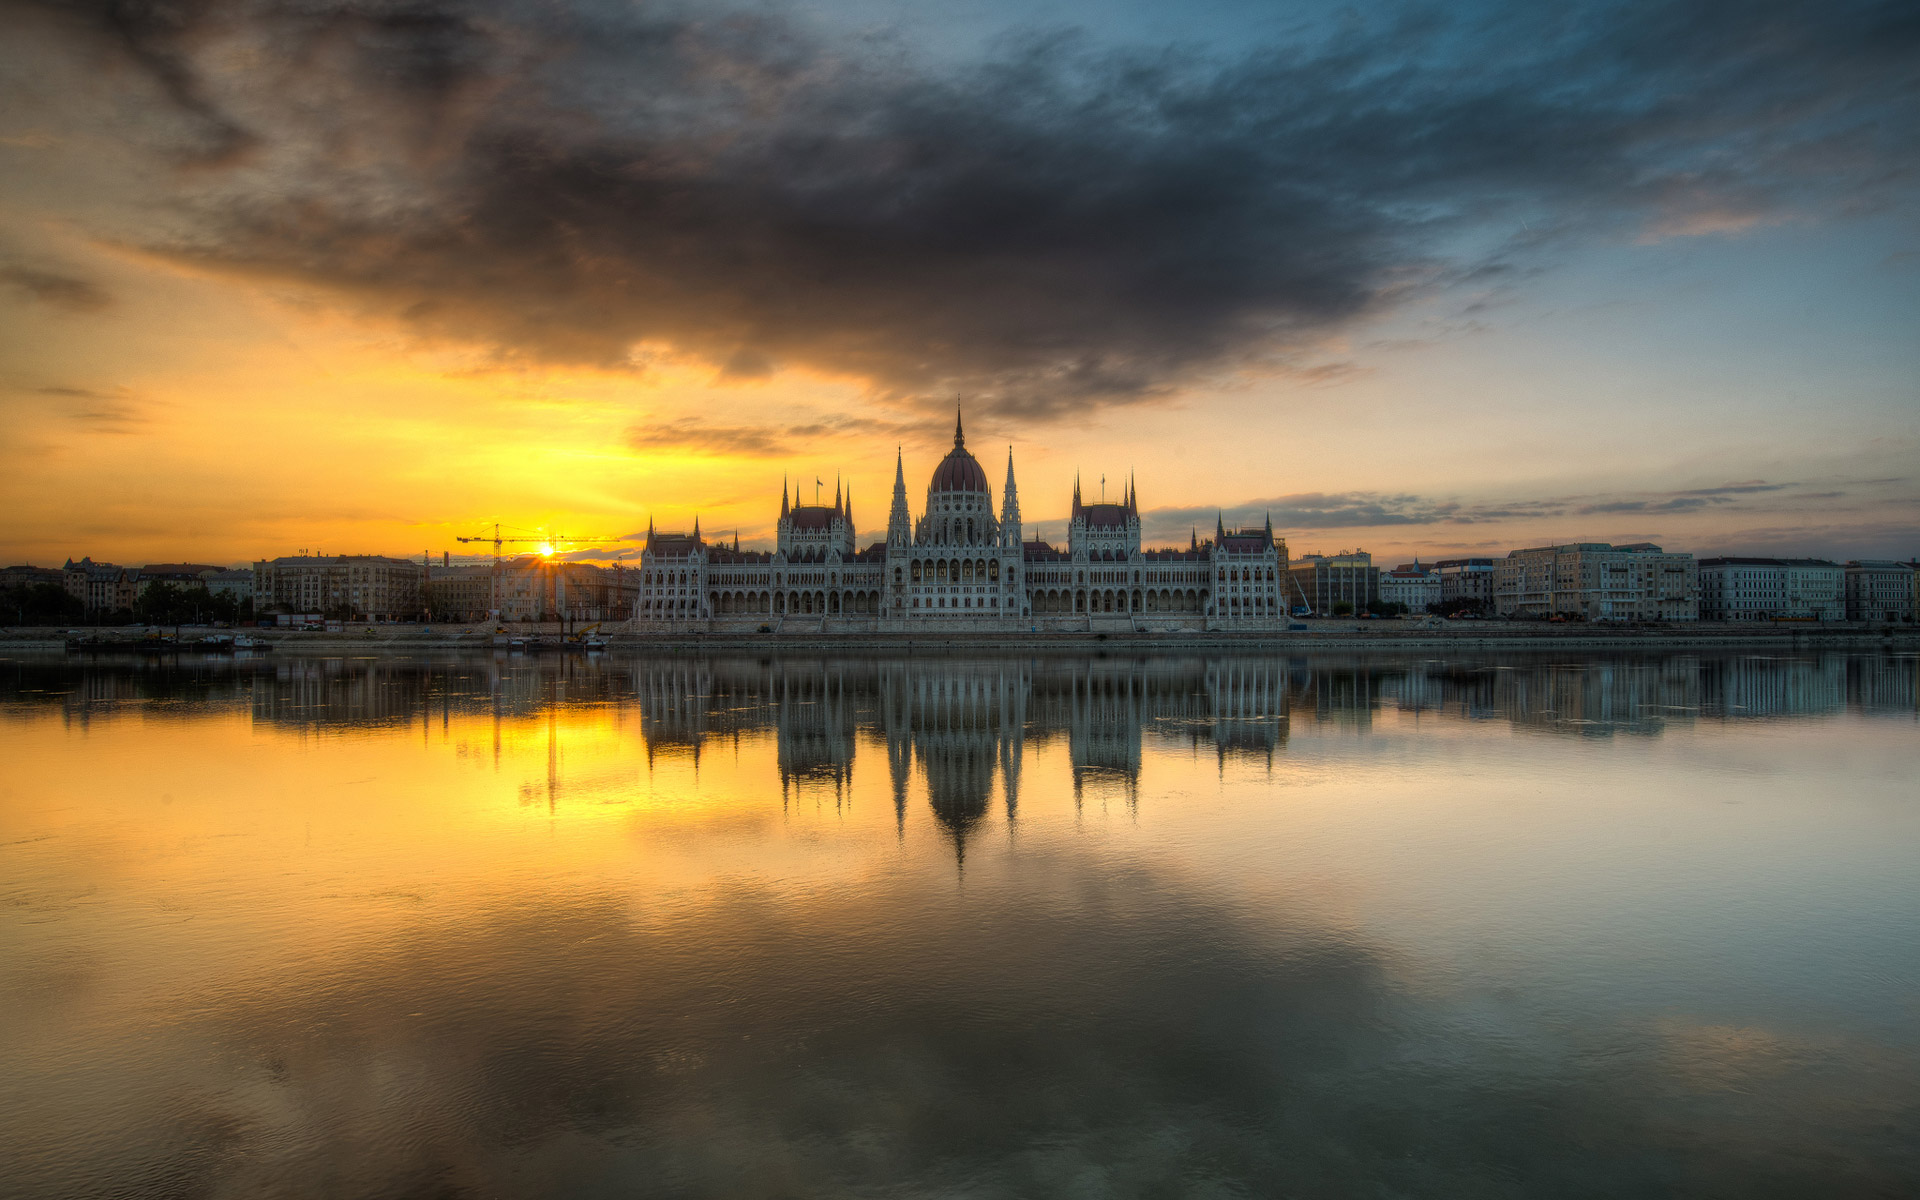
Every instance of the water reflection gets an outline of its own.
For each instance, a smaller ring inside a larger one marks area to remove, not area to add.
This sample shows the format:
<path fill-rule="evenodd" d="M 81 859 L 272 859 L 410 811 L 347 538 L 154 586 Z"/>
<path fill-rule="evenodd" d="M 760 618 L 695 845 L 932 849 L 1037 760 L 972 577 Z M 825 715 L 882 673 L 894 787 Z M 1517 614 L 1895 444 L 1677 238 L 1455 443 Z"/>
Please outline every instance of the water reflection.
<path fill-rule="evenodd" d="M 1198 1195 L 1901 1195 L 1920 1187 L 1910 1127 L 1920 1104 L 1912 750 L 1919 711 L 1913 655 L 1700 656 L 764 658 L 362 658 L 3 664 L 0 714 L 11 754 L 0 807 L 0 1172 L 10 1194 L 465 1196 Z"/>
<path fill-rule="evenodd" d="M 1099 777 L 1136 787 L 1143 736 L 1184 739 L 1218 753 L 1270 763 L 1286 742 L 1290 718 L 1366 730 L 1381 710 L 1509 722 L 1518 727 L 1579 736 L 1649 735 L 1690 721 L 1920 712 L 1920 655 L 1828 653 L 1555 657 L 1508 655 L 1432 659 L 1288 657 L 863 659 L 715 657 L 652 659 L 550 657 L 190 659 L 115 662 L 13 659 L 0 666 L 0 701 L 52 705 L 81 724 L 144 703 L 150 713 L 245 705 L 258 723 L 317 731 L 411 725 L 426 717 L 485 712 L 518 719 L 556 706 L 632 704 L 649 756 L 699 755 L 710 742 L 766 730 L 778 734 L 786 784 L 844 787 L 863 730 L 883 737 L 891 754 L 950 757 L 961 775 L 989 759 L 1017 761 L 1020 742 L 1068 737 L 1076 781 Z"/>

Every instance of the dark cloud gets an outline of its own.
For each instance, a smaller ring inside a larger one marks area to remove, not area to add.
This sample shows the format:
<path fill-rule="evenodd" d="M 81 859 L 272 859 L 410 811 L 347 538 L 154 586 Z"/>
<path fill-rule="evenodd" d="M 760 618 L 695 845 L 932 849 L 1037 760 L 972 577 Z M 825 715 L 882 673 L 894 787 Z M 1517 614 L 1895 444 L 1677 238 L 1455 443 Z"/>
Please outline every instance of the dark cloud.
<path fill-rule="evenodd" d="M 624 561 L 638 558 L 641 552 L 638 547 L 593 548 L 558 553 L 555 557 L 563 561 L 600 562 Z M 636 541 L 644 538 L 644 531 L 637 534 L 624 535 L 620 540 L 625 541 Z"/>
<path fill-rule="evenodd" d="M 330 286 L 432 333 L 488 341 L 507 357 L 626 364 L 636 342 L 664 343 L 745 379 L 792 366 L 860 377 L 902 399 L 965 392 L 1006 415 L 1062 419 L 1097 404 L 1154 398 L 1205 374 L 1292 362 L 1331 330 L 1437 282 L 1483 287 L 1523 269 L 1528 248 L 1576 231 L 1699 231 L 1868 203 L 1913 160 L 1920 21 L 1907 3 L 1604 3 L 1581 6 L 1404 7 L 1315 41 L 1251 47 L 1236 56 L 1110 48 L 1078 36 L 1009 38 L 986 60 L 938 66 L 898 44 L 824 36 L 767 8 L 745 13 L 655 5 L 217 0 L 139 6 L 101 2 L 61 7 L 57 25 L 97 58 L 137 68 L 198 132 L 165 152 L 196 163 L 175 197 L 194 230 L 158 248 L 201 264 Z M 1465 232 L 1528 215 L 1528 238 L 1492 255 L 1451 252 Z"/>
<path fill-rule="evenodd" d="M 112 302 L 112 294 L 91 281 L 57 272 L 18 265 L 0 266 L 0 282 L 40 303 L 74 313 L 94 313 L 109 307 Z"/>
<path fill-rule="evenodd" d="M 930 430 L 924 423 L 896 422 L 876 418 L 832 417 L 796 423 L 746 424 L 719 424 L 695 416 L 638 424 L 627 430 L 627 442 L 632 448 L 649 450 L 668 449 L 716 455 L 775 456 L 789 454 L 825 439 L 866 438 L 920 438 Z"/>
<path fill-rule="evenodd" d="M 1794 483 L 1747 482 L 1648 494 L 1545 498 L 1531 501 L 1486 501 L 1474 503 L 1416 495 L 1363 492 L 1292 494 L 1250 501 L 1226 507 L 1169 507 L 1144 510 L 1143 529 L 1149 540 L 1180 540 L 1194 524 L 1210 531 L 1217 517 L 1231 526 L 1259 525 L 1270 516 L 1277 530 L 1323 531 L 1538 520 L 1569 516 L 1620 514 L 1673 514 L 1712 508 L 1738 508 L 1743 501 L 1800 486 Z M 1838 499 L 1850 493 L 1838 491 L 1802 495 L 1796 499 Z"/>
<path fill-rule="evenodd" d="M 1706 507 L 1725 498 L 1718 496 L 1689 496 L 1674 497 L 1664 500 L 1629 500 L 1611 501 L 1587 505 L 1576 510 L 1582 514 L 1682 512 Z"/>
<path fill-rule="evenodd" d="M 1432 501 L 1410 495 L 1383 495 L 1371 493 L 1304 493 L 1251 502 L 1223 510 L 1212 507 L 1174 507 L 1153 509 L 1143 513 L 1143 523 L 1156 529 L 1183 530 L 1198 522 L 1211 530 L 1217 518 L 1233 526 L 1260 524 L 1270 516 L 1277 529 L 1316 529 L 1367 528 L 1427 524 L 1453 519 L 1462 511 L 1458 504 Z"/>
<path fill-rule="evenodd" d="M 1778 491 L 1787 489 L 1799 485 L 1791 483 L 1770 483 L 1763 481 L 1748 481 L 1712 487 L 1680 491 L 1677 495 L 1689 497 L 1719 497 Z"/>
<path fill-rule="evenodd" d="M 61 385 L 50 385 L 35 389 L 35 394 L 58 401 L 60 415 L 100 433 L 131 433 L 148 423 L 147 414 L 126 389 L 117 388 L 105 391 L 89 388 Z"/>

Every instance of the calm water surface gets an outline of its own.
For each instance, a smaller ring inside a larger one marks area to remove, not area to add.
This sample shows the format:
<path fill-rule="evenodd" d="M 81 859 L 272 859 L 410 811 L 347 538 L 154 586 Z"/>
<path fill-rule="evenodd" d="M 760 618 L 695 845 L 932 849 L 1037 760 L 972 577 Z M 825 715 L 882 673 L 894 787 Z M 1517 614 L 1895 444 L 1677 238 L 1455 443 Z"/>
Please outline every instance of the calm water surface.
<path fill-rule="evenodd" d="M 349 658 L 82 664 L 14 657 L 0 671 L 0 1193 L 9 1196 L 1908 1196 L 1920 1194 L 1920 663 L 1913 655 L 1068 658 Z"/>

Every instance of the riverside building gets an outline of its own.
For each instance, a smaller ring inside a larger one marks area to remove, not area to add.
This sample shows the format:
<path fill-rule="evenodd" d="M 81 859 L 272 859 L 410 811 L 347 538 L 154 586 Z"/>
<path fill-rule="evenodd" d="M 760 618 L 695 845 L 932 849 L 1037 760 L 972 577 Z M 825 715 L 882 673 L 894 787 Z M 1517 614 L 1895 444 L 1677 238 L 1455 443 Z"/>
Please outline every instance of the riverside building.
<path fill-rule="evenodd" d="M 1496 568 L 1495 558 L 1476 558 L 1443 559 L 1434 564 L 1434 569 L 1440 580 L 1440 601 L 1444 604 L 1468 608 L 1477 607 L 1480 612 L 1493 611 L 1493 585 Z"/>
<path fill-rule="evenodd" d="M 373 620 L 411 618 L 422 612 L 421 564 L 408 560 L 375 555 L 300 555 L 257 561 L 254 566 L 254 595 L 256 610 L 264 612 L 347 614 L 353 618 Z"/>
<path fill-rule="evenodd" d="M 1378 582 L 1379 598 L 1383 604 L 1399 604 L 1407 614 L 1425 614 L 1430 606 L 1441 601 L 1441 579 L 1437 572 L 1415 561 L 1381 573 Z"/>
<path fill-rule="evenodd" d="M 1516 550 L 1499 562 L 1494 576 L 1495 608 L 1502 617 L 1547 618 L 1559 616 L 1598 621 L 1690 621 L 1699 618 L 1698 567 L 1692 554 L 1666 552 L 1655 544 L 1578 543 Z"/>
<path fill-rule="evenodd" d="M 1845 618 L 1845 570 L 1838 564 L 1822 560 L 1745 557 L 1716 557 L 1698 561 L 1701 620 L 1730 621 L 1786 619 L 1792 620 L 1837 621 Z"/>
<path fill-rule="evenodd" d="M 1846 618 L 1857 621 L 1912 621 L 1915 615 L 1915 587 L 1913 564 L 1886 560 L 1855 560 L 1844 565 Z"/>
<path fill-rule="evenodd" d="M 1192 533 L 1188 547 L 1143 548 L 1137 494 L 1130 480 L 1120 501 L 1087 503 L 1076 481 L 1065 547 L 1025 537 L 1011 452 L 997 507 L 985 471 L 966 446 L 958 419 L 952 449 L 933 470 L 919 517 L 910 510 L 902 458 L 898 456 L 885 538 L 860 545 L 850 492 L 837 486 L 833 504 L 799 504 L 783 489 L 774 550 L 754 551 L 707 540 L 696 520 L 690 533 L 648 529 L 633 615 L 641 630 L 675 631 L 801 629 L 844 631 L 1027 631 L 1276 628 L 1282 621 L 1286 550 L 1270 527 L 1229 530 L 1218 520 L 1214 537 L 1203 541 Z"/>
<path fill-rule="evenodd" d="M 1380 570 L 1372 564 L 1370 554 L 1364 551 L 1345 551 L 1335 555 L 1308 554 L 1294 562 L 1289 569 L 1288 597 L 1292 605 L 1314 615 L 1327 616 L 1342 612 L 1358 613 L 1367 611 L 1380 602 Z"/>

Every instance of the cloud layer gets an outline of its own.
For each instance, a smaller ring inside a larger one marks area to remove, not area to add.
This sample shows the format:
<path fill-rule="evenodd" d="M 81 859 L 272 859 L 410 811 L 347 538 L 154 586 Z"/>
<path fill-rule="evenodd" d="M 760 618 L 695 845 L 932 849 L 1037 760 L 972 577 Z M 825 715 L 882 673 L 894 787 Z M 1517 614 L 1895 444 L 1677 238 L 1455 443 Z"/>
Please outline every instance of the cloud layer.
<path fill-rule="evenodd" d="M 986 59 L 943 66 L 899 42 L 834 36 L 765 8 L 746 14 L 658 5 L 214 0 L 150 7 L 103 2 L 50 9 L 16 24 L 34 52 L 47 43 L 163 111 L 108 131 L 142 145 L 171 171 L 164 221 L 129 219 L 116 236 L 204 265 L 323 286 L 430 333 L 481 342 L 504 358 L 625 365 L 643 342 L 701 357 L 735 378 L 791 367 L 854 377 L 906 403 L 966 391 L 983 408 L 1042 418 L 1160 395 L 1198 378 L 1254 367 L 1312 370 L 1319 339 L 1417 289 L 1472 275 L 1479 287 L 1549 238 L 1586 232 L 1655 237 L 1741 228 L 1818 205 L 1873 203 L 1914 157 L 1920 22 L 1907 4 L 1596 4 L 1577 9 L 1411 7 L 1291 45 L 1250 45 L 1230 54 L 1115 48 L 1072 34 L 1007 39 Z M 50 281 L 8 277 L 47 301 L 82 308 L 94 299 Z"/>

